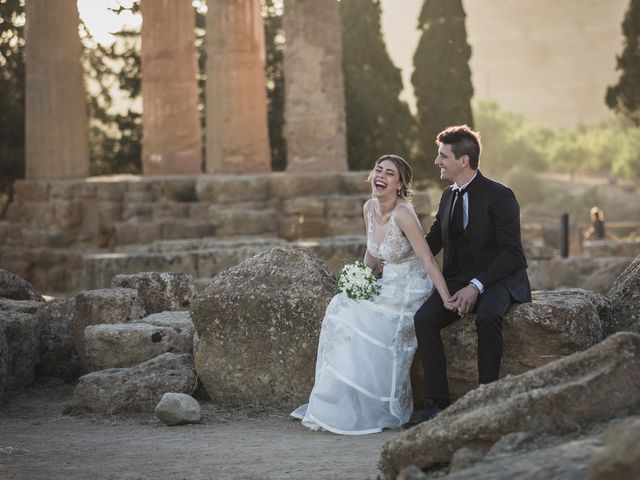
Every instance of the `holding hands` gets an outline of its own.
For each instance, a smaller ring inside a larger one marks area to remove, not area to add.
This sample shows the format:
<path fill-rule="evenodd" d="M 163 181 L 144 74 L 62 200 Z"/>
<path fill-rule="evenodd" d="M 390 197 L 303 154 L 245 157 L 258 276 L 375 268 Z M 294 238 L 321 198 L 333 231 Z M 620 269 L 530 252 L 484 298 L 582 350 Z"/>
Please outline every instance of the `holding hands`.
<path fill-rule="evenodd" d="M 450 299 L 446 302 L 444 302 L 445 307 L 451 310 L 455 310 L 461 317 L 473 310 L 479 295 L 479 290 L 472 282 L 470 284 L 454 293 Z M 450 309 L 449 305 L 454 306 Z"/>

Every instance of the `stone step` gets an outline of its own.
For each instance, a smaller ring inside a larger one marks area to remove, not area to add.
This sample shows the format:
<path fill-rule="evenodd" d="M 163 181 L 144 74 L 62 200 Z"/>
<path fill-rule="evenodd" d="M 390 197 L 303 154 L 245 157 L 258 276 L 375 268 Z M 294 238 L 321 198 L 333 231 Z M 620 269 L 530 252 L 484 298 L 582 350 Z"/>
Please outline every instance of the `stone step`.
<path fill-rule="evenodd" d="M 363 258 L 365 247 L 365 236 L 337 236 L 288 242 L 275 237 L 259 238 L 242 237 L 235 241 L 230 239 L 220 240 L 213 238 L 198 240 L 168 241 L 155 242 L 150 252 L 127 252 L 107 254 L 86 255 L 84 261 L 84 275 L 87 288 L 105 288 L 111 285 L 111 279 L 117 274 L 131 274 L 141 272 L 177 272 L 188 273 L 197 279 L 211 278 L 220 272 L 236 265 L 244 260 L 273 247 L 291 248 L 301 246 L 309 249 L 315 255 L 325 262 L 331 270 L 336 271 L 344 262 L 353 258 Z M 201 285 L 202 281 L 196 282 Z"/>

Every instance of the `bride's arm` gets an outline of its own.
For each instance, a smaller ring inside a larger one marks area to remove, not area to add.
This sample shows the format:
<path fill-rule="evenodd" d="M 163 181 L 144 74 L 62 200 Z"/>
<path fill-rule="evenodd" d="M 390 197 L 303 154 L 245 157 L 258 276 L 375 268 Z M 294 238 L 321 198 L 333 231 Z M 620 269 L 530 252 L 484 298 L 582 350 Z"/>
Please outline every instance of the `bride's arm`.
<path fill-rule="evenodd" d="M 380 274 L 379 268 L 379 264 L 378 259 L 374 257 L 369 253 L 368 249 L 366 249 L 363 261 L 365 265 L 369 266 L 376 275 Z M 363 209 L 364 221 L 365 229 L 366 233 L 368 229 L 368 216 L 371 205 L 372 200 L 370 199 L 365 202 Z"/>
<path fill-rule="evenodd" d="M 427 272 L 434 284 L 441 297 L 446 308 L 453 309 L 453 305 L 449 304 L 449 300 L 451 295 L 441 271 L 425 239 L 424 234 L 417 217 L 414 212 L 411 206 L 405 205 L 398 207 L 395 217 L 396 223 L 402 231 L 410 243 L 417 257 L 421 259 Z"/>

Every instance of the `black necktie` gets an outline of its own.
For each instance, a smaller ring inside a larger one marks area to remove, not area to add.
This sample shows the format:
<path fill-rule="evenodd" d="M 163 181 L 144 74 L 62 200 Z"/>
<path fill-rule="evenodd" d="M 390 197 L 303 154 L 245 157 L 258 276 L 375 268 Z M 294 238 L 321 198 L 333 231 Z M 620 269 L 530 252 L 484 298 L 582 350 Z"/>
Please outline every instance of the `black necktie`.
<path fill-rule="evenodd" d="M 452 234 L 460 236 L 463 233 L 464 229 L 463 197 L 463 196 L 467 189 L 456 189 L 455 192 L 450 224 L 449 228 Z"/>

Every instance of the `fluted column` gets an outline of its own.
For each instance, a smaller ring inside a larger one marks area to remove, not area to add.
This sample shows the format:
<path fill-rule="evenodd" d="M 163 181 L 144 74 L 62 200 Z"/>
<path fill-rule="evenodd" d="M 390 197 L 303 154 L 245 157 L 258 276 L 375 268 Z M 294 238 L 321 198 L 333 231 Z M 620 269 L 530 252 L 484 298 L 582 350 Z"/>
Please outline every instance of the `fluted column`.
<path fill-rule="evenodd" d="M 142 72 L 143 124 L 142 161 L 144 174 L 191 174 L 201 172 L 201 151 L 202 139 L 198 110 L 197 71 L 195 42 L 195 18 L 191 0 L 141 0 L 141 11 L 143 20 L 142 31 Z"/>
<path fill-rule="evenodd" d="M 301 172 L 320 171 L 347 171 L 345 102 L 344 95 L 344 79 L 342 65 L 342 43 L 339 4 L 336 0 L 285 0 L 284 23 L 286 46 L 284 58 L 285 92 L 285 122 L 284 133 L 287 144 L 287 171 Z"/>
<path fill-rule="evenodd" d="M 264 68 L 265 64 L 264 30 L 259 0 L 209 0 L 207 18 L 207 149 L 206 171 L 218 173 L 247 173 L 271 171 L 271 163 L 267 119 L 267 103 Z"/>
<path fill-rule="evenodd" d="M 54 8 L 48 0 L 30 0 L 25 2 L 26 12 L 25 56 L 26 68 L 25 102 L 26 130 L 26 176 L 30 179 L 50 179 L 88 176 L 89 171 L 88 128 L 83 70 L 81 63 L 81 43 L 78 35 L 79 17 L 76 0 L 57 0 Z"/>

